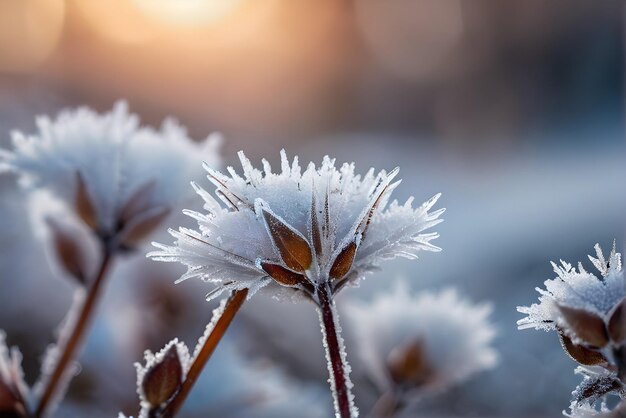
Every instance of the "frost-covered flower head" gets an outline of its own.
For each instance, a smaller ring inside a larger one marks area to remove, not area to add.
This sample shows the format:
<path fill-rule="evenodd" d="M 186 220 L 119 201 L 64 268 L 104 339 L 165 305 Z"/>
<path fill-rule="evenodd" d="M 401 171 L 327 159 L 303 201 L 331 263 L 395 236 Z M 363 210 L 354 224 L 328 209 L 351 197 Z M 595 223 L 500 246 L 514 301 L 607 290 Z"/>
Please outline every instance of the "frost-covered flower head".
<path fill-rule="evenodd" d="M 281 153 L 281 173 L 274 173 L 267 161 L 263 159 L 263 171 L 254 168 L 241 151 L 239 155 L 243 169 L 243 177 L 229 166 L 227 175 L 218 172 L 205 165 L 221 205 L 211 194 L 194 184 L 194 188 L 204 200 L 207 213 L 185 211 L 198 222 L 199 230 L 182 229 L 169 231 L 176 240 L 175 245 L 153 244 L 160 249 L 149 254 L 153 259 L 170 262 L 181 262 L 189 267 L 180 280 L 195 277 L 221 284 L 209 297 L 214 297 L 225 290 L 250 289 L 250 295 L 258 289 L 271 284 L 297 289 L 310 296 L 320 284 L 327 284 L 334 294 L 346 284 L 356 282 L 363 274 L 376 268 L 381 261 L 400 256 L 414 259 L 420 250 L 440 251 L 429 242 L 437 237 L 437 233 L 422 233 L 439 222 L 443 209 L 429 213 L 439 194 L 417 208 L 412 207 L 412 197 L 404 204 L 389 201 L 391 193 L 400 182 L 392 182 L 398 171 L 375 173 L 372 168 L 362 177 L 354 173 L 354 164 L 343 164 L 339 169 L 335 167 L 335 160 L 325 157 L 319 168 L 311 162 L 303 172 L 296 157 L 290 165 L 284 149 Z"/>
<path fill-rule="evenodd" d="M 519 329 L 534 328 L 548 331 L 553 330 L 557 331 L 563 348 L 570 357 L 581 365 L 576 371 L 584 376 L 583 381 L 574 392 L 569 416 L 576 417 L 593 415 L 600 412 L 607 412 L 605 401 L 606 395 L 615 395 L 622 399 L 626 398 L 625 386 L 626 378 L 626 289 L 621 261 L 621 254 L 616 252 L 615 243 L 607 261 L 604 256 L 600 247 L 596 244 L 596 258 L 588 256 L 599 273 L 598 276 L 585 270 L 580 262 L 577 268 L 562 260 L 560 265 L 552 264 L 557 277 L 545 281 L 546 290 L 536 289 L 540 294 L 539 303 L 526 307 L 518 307 L 518 311 L 529 315 L 518 321 Z"/>
<path fill-rule="evenodd" d="M 37 132 L 33 135 L 13 132 L 13 151 L 0 150 L 0 169 L 15 171 L 23 185 L 47 190 L 53 197 L 61 198 L 70 208 L 75 209 L 82 219 L 102 237 L 111 238 L 123 230 L 129 241 L 136 241 L 142 237 L 164 218 L 186 193 L 186 184 L 194 175 L 198 160 L 203 159 L 211 164 L 219 164 L 219 159 L 216 150 L 219 141 L 216 136 L 195 144 L 189 137 L 184 128 L 172 119 L 165 120 L 159 130 L 140 126 L 138 116 L 129 112 L 126 102 L 117 102 L 109 113 L 99 114 L 86 107 L 63 111 L 54 119 L 44 116 L 36 118 Z"/>
<path fill-rule="evenodd" d="M 547 330 L 557 330 L 567 336 L 574 343 L 593 348 L 604 348 L 608 343 L 621 344 L 626 338 L 626 317 L 623 313 L 623 301 L 626 294 L 626 289 L 620 254 L 613 248 L 607 261 L 599 245 L 595 244 L 596 258 L 588 256 L 599 273 L 599 276 L 585 270 L 580 262 L 577 269 L 562 259 L 560 265 L 551 263 L 558 277 L 544 281 L 546 289 L 536 288 L 540 295 L 538 304 L 534 304 L 529 307 L 518 307 L 518 311 L 529 316 L 518 321 L 519 329 L 532 328 Z"/>
<path fill-rule="evenodd" d="M 497 352 L 490 346 L 496 334 L 495 328 L 487 321 L 493 307 L 489 304 L 473 304 L 461 298 L 454 289 L 447 289 L 439 293 L 421 293 L 413 296 L 402 281 L 390 292 L 378 295 L 371 303 L 355 302 L 347 306 L 348 319 L 354 331 L 356 346 L 369 373 L 382 392 L 400 393 L 410 396 L 419 396 L 444 390 L 465 380 L 475 373 L 493 368 L 497 361 Z"/>

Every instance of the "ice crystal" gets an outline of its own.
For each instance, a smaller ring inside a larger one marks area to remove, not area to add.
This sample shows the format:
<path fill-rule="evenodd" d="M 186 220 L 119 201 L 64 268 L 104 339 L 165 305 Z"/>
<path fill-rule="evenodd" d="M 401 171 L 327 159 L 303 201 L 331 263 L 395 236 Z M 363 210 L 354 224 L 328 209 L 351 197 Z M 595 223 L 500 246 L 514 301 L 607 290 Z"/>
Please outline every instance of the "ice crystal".
<path fill-rule="evenodd" d="M 412 295 L 404 282 L 400 282 L 391 292 L 377 295 L 371 303 L 353 302 L 346 306 L 346 313 L 355 335 L 355 344 L 369 373 L 382 392 L 394 391 L 395 387 L 402 387 L 413 397 L 444 390 L 467 379 L 474 374 L 494 367 L 498 357 L 491 344 L 496 334 L 494 327 L 487 321 L 493 306 L 485 303 L 475 305 L 459 297 L 456 290 L 448 289 L 438 293 L 423 293 Z"/>
<path fill-rule="evenodd" d="M 216 148 L 219 141 L 214 137 L 195 144 L 187 135 L 185 129 L 172 119 L 165 120 L 159 130 L 140 126 L 138 116 L 130 113 L 126 102 L 118 102 L 109 113 L 99 114 L 87 108 L 63 111 L 54 119 L 44 116 L 37 118 L 37 133 L 31 136 L 18 131 L 13 133 L 13 151 L 0 150 L 0 169 L 16 172 L 23 185 L 47 190 L 76 210 L 86 223 L 103 235 L 112 236 L 125 227 L 125 232 L 136 238 L 178 204 L 185 194 L 187 182 L 194 177 L 197 164 L 202 158 L 212 164 L 219 163 Z"/>
<path fill-rule="evenodd" d="M 148 255 L 155 260 L 184 263 L 189 269 L 179 280 L 197 277 L 220 285 L 208 298 L 214 298 L 224 291 L 248 288 L 250 297 L 258 289 L 270 285 L 275 291 L 281 287 L 299 290 L 308 295 L 321 283 L 332 283 L 333 294 L 347 284 L 356 283 L 367 272 L 376 268 L 381 261 L 399 257 L 415 258 L 420 250 L 439 251 L 430 241 L 439 235 L 423 231 L 439 223 L 443 209 L 429 212 L 438 199 L 439 194 L 415 209 L 410 198 L 406 203 L 389 202 L 391 193 L 400 182 L 393 182 L 398 170 L 375 172 L 372 168 L 362 177 L 354 173 L 354 164 L 343 164 L 338 170 L 333 159 L 326 157 L 318 168 L 311 162 L 303 172 L 296 157 L 291 164 L 282 150 L 280 173 L 274 173 L 267 161 L 263 160 L 263 171 L 254 168 L 241 151 L 242 177 L 229 167 L 227 176 L 205 165 L 221 204 L 208 191 L 192 184 L 204 201 L 205 213 L 184 211 L 198 222 L 198 230 L 183 228 L 169 231 L 175 239 L 174 245 L 154 244 L 158 249 Z"/>
<path fill-rule="evenodd" d="M 621 261 L 621 254 L 615 251 L 615 243 L 607 261 L 604 256 L 600 246 L 595 244 L 596 257 L 588 257 L 599 273 L 599 277 L 585 269 L 580 262 L 577 269 L 571 264 L 561 260 L 560 266 L 552 262 L 553 268 L 558 277 L 544 281 L 545 289 L 536 288 L 540 294 L 539 302 L 528 307 L 517 307 L 518 311 L 528 316 L 517 322 L 519 329 L 534 328 L 548 331 L 557 329 L 565 333 L 577 343 L 603 346 L 608 338 L 599 334 L 606 334 L 602 322 L 608 322 L 615 310 L 626 295 L 626 290 Z M 593 332 L 600 335 L 599 337 L 585 335 Z M 572 312 L 578 316 L 574 319 Z"/>

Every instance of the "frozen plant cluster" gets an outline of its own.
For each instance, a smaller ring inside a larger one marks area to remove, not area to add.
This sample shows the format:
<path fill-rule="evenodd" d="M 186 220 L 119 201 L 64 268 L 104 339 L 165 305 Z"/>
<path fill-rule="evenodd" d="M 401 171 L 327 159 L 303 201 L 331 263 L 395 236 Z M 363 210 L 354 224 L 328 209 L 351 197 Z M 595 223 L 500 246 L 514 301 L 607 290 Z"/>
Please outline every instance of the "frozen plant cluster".
<path fill-rule="evenodd" d="M 536 289 L 540 293 L 539 302 L 528 307 L 518 307 L 518 311 L 528 316 L 518 321 L 519 329 L 532 328 L 548 331 L 556 331 L 567 354 L 580 365 L 575 371 L 583 376 L 583 380 L 573 393 L 569 416 L 586 416 L 597 413 L 608 413 L 606 402 L 607 396 L 612 395 L 622 399 L 626 398 L 625 386 L 626 378 L 626 285 L 621 260 L 621 254 L 616 251 L 614 244 L 607 260 L 598 244 L 595 245 L 596 257 L 588 256 L 597 271 L 597 274 L 587 271 L 580 262 L 577 268 L 562 260 L 560 265 L 552 264 L 557 277 L 545 281 L 545 289 Z"/>
<path fill-rule="evenodd" d="M 62 111 L 54 120 L 44 115 L 37 118 L 37 134 L 30 135 L 17 131 L 12 134 L 13 150 L 0 150 L 0 170 L 9 170 L 18 174 L 20 182 L 26 187 L 46 190 L 52 198 L 59 199 L 75 212 L 100 236 L 108 239 L 120 235 L 130 244 L 135 244 L 187 198 L 187 185 L 197 172 L 198 163 L 201 158 L 213 165 L 219 164 L 217 149 L 221 140 L 215 135 L 203 141 L 195 142 L 188 137 L 185 128 L 172 119 L 166 119 L 159 130 L 140 125 L 138 116 L 129 112 L 126 102 L 119 101 L 109 113 L 99 114 L 88 108 Z"/>
<path fill-rule="evenodd" d="M 497 331 L 488 320 L 493 308 L 489 303 L 474 304 L 460 297 L 455 289 L 449 288 L 438 293 L 424 292 L 412 295 L 405 282 L 401 281 L 390 291 L 376 295 L 371 302 L 353 302 L 346 307 L 348 322 L 355 335 L 355 345 L 372 379 L 377 385 L 381 394 L 396 397 L 399 404 L 409 404 L 422 398 L 445 390 L 466 380 L 473 374 L 493 368 L 497 364 L 498 356 L 492 344 Z"/>
<path fill-rule="evenodd" d="M 184 263 L 189 269 L 179 280 L 195 277 L 220 285 L 209 297 L 215 298 L 224 291 L 250 289 L 249 297 L 260 288 L 271 286 L 273 295 L 281 288 L 287 287 L 307 296 L 313 296 L 316 286 L 326 283 L 331 286 L 333 294 L 348 284 L 355 284 L 364 274 L 377 268 L 381 261 L 399 257 L 416 258 L 419 250 L 440 251 L 431 242 L 439 234 L 423 232 L 439 223 L 443 209 L 430 211 L 440 195 L 435 196 L 417 208 L 412 207 L 413 198 L 400 205 L 397 201 L 390 202 L 390 195 L 400 182 L 393 182 L 398 170 L 376 172 L 372 168 L 362 177 L 354 172 L 354 164 L 344 164 L 338 169 L 333 158 L 326 157 L 318 168 L 311 162 L 303 172 L 296 156 L 290 164 L 285 151 L 281 151 L 281 172 L 274 173 L 269 163 L 263 159 L 263 171 L 256 169 L 241 151 L 239 155 L 243 169 L 243 177 L 229 166 L 227 176 L 205 164 L 209 180 L 215 185 L 218 201 L 211 194 L 194 183 L 194 187 L 203 200 L 206 213 L 185 211 L 198 222 L 198 230 L 183 228 L 169 231 L 175 239 L 174 245 L 154 244 L 159 249 L 148 254 L 155 260 Z"/>

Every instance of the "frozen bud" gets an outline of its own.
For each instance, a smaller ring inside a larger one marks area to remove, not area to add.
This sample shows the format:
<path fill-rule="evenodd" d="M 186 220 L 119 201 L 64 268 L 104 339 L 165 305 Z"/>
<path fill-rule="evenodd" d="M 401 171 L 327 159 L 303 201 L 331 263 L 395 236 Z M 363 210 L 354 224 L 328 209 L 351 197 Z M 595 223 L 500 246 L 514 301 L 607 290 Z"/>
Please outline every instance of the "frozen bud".
<path fill-rule="evenodd" d="M 605 259 L 600 246 L 595 244 L 596 257 L 588 257 L 597 270 L 597 275 L 587 271 L 580 262 L 577 267 L 562 260 L 560 265 L 552 264 L 557 277 L 544 281 L 545 289 L 538 289 L 540 294 L 539 302 L 528 307 L 518 307 L 518 311 L 528 316 L 518 321 L 519 329 L 534 328 L 548 331 L 557 330 L 562 336 L 563 347 L 570 356 L 582 365 L 603 364 L 608 367 L 610 362 L 605 363 L 606 357 L 602 352 L 605 347 L 620 347 L 626 336 L 626 319 L 623 310 L 626 289 L 621 261 L 621 254 L 616 251 L 614 245 L 608 259 Z M 595 355 L 588 351 L 597 351 Z"/>
<path fill-rule="evenodd" d="M 138 245 L 147 237 L 160 226 L 170 213 L 170 209 L 166 207 L 153 207 L 132 217 L 121 231 L 120 236 L 120 240 L 123 245 L 127 247 L 134 247 Z"/>
<path fill-rule="evenodd" d="M 559 306 L 560 312 L 564 325 L 568 330 L 577 340 L 582 341 L 586 344 L 592 347 L 603 348 L 608 342 L 608 337 L 606 327 L 603 319 L 598 314 L 582 309 L 573 308 L 566 306 Z"/>
<path fill-rule="evenodd" d="M 13 132 L 13 151 L 0 150 L 0 168 L 17 172 L 21 184 L 27 187 L 45 190 L 63 202 L 86 225 L 103 239 L 113 241 L 124 231 L 128 245 L 134 245 L 149 234 L 165 217 L 166 213 L 180 205 L 188 196 L 188 183 L 200 170 L 200 164 L 203 160 L 215 165 L 219 164 L 217 149 L 219 138 L 196 142 L 189 138 L 185 129 L 173 120 L 165 120 L 160 129 L 140 126 L 138 115 L 130 113 L 126 102 L 117 102 L 110 112 L 99 114 L 87 108 L 63 111 L 53 119 L 45 116 L 37 118 L 37 131 L 32 135 Z"/>
<path fill-rule="evenodd" d="M 607 328 L 608 328 L 608 333 L 611 340 L 618 344 L 623 344 L 626 339 L 626 298 L 624 298 L 613 310 L 609 317 Z"/>
<path fill-rule="evenodd" d="M 166 345 L 160 352 L 155 355 L 146 350 L 145 356 L 146 366 L 136 364 L 138 379 L 138 389 L 142 403 L 150 409 L 157 408 L 163 404 L 177 392 L 185 377 L 189 361 L 189 355 L 187 347 L 175 339 Z"/>
<path fill-rule="evenodd" d="M 327 284 L 333 296 L 348 284 L 356 284 L 367 273 L 377 268 L 381 262 L 398 257 L 415 259 L 421 251 L 440 251 L 431 243 L 439 234 L 426 231 L 439 223 L 443 209 L 432 210 L 440 195 L 435 196 L 418 207 L 414 207 L 412 198 L 401 204 L 390 198 L 399 181 L 394 181 L 399 169 L 376 172 L 371 168 L 365 175 L 356 174 L 354 164 L 335 165 L 335 160 L 326 156 L 318 167 L 310 162 L 303 171 L 296 156 L 291 162 L 283 149 L 281 153 L 281 170 L 275 173 L 265 159 L 262 170 L 255 168 L 243 152 L 239 153 L 243 172 L 240 176 L 232 167 L 224 174 L 205 164 L 209 179 L 215 186 L 214 195 L 195 184 L 193 186 L 204 202 L 205 212 L 184 211 L 198 223 L 197 229 L 180 228 L 169 232 L 176 239 L 173 245 L 153 244 L 159 249 L 149 254 L 154 260 L 183 263 L 189 269 L 179 280 L 196 277 L 218 285 L 218 289 L 209 295 L 214 298 L 223 292 L 247 288 L 251 297 L 256 290 L 266 287 L 274 295 L 286 289 L 315 300 L 315 289 Z"/>
<path fill-rule="evenodd" d="M 76 174 L 76 182 L 75 203 L 74 205 L 76 212 L 86 225 L 95 230 L 98 228 L 98 219 L 97 210 L 84 179 L 83 175 L 79 171 Z"/>
<path fill-rule="evenodd" d="M 69 225 L 52 217 L 47 217 L 46 222 L 50 230 L 52 245 L 55 257 L 62 268 L 72 277 L 80 283 L 84 285 L 89 273 L 89 258 L 85 245 L 82 241 L 76 230 L 71 228 Z"/>
<path fill-rule="evenodd" d="M 156 406 L 161 404 L 171 397 L 177 390 L 182 382 L 182 367 L 175 346 L 171 346 L 160 361 L 152 365 L 146 372 L 143 377 L 142 388 L 146 400 L 152 405 Z"/>
<path fill-rule="evenodd" d="M 565 352 L 575 361 L 582 365 L 591 366 L 608 366 L 608 359 L 599 351 L 590 349 L 584 346 L 576 344 L 566 335 L 562 332 L 559 333 L 561 344 Z"/>
<path fill-rule="evenodd" d="M 426 383 L 432 375 L 432 371 L 425 356 L 423 345 L 420 341 L 416 341 L 407 345 L 393 348 L 388 357 L 387 362 L 387 367 L 390 377 L 397 385 L 407 387 L 418 387 Z"/>
<path fill-rule="evenodd" d="M 475 305 L 459 297 L 456 291 L 450 289 L 437 294 L 429 293 L 411 294 L 402 281 L 392 292 L 377 295 L 371 303 L 353 302 L 347 306 L 347 315 L 355 335 L 356 347 L 370 375 L 380 388 L 381 393 L 402 393 L 410 398 L 445 390 L 468 379 L 471 375 L 494 367 L 497 361 L 497 354 L 491 345 L 496 332 L 488 320 L 492 307 L 487 304 Z"/>

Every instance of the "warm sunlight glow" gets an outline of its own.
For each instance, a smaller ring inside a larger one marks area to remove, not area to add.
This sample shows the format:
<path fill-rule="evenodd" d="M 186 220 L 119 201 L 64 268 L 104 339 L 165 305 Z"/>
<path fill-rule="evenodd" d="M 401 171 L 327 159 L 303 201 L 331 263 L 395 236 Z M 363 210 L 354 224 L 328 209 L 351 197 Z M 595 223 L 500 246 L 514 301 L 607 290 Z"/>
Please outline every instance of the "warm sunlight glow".
<path fill-rule="evenodd" d="M 168 24 L 181 25 L 202 25 L 217 20 L 222 17 L 234 8 L 241 0 L 133 0 L 137 7 L 145 14 L 155 19 Z"/>

